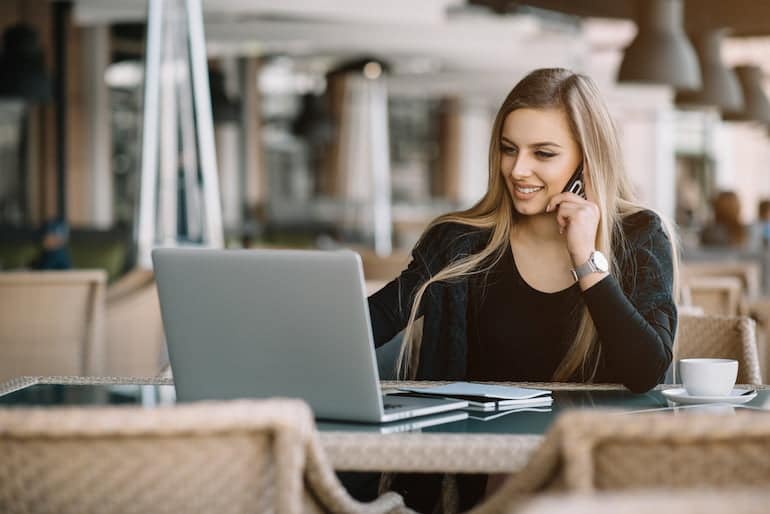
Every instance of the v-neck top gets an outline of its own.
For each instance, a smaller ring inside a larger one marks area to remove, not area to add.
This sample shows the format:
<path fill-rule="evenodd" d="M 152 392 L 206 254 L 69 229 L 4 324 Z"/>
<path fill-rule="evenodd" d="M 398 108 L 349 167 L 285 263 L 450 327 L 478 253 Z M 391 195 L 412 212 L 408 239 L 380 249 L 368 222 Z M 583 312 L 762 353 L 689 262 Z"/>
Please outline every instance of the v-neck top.
<path fill-rule="evenodd" d="M 481 275 L 470 283 L 471 301 L 468 308 L 468 380 L 485 380 L 550 381 L 574 338 L 583 302 L 580 289 L 577 283 L 563 290 L 551 293 L 539 291 L 526 282 L 518 269 L 509 244 L 503 255 L 488 273 Z"/>

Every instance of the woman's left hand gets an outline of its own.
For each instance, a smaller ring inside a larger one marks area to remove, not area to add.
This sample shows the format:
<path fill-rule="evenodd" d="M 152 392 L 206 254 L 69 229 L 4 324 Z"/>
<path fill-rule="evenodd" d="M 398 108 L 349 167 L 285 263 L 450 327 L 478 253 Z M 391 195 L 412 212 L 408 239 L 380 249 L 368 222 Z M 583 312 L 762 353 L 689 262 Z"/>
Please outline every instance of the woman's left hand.
<path fill-rule="evenodd" d="M 564 192 L 556 195 L 551 198 L 546 208 L 546 212 L 552 212 L 556 209 L 556 218 L 561 233 L 565 235 L 567 248 L 574 265 L 578 266 L 584 263 L 596 248 L 596 238 L 600 216 L 600 210 L 596 204 L 573 193 Z"/>

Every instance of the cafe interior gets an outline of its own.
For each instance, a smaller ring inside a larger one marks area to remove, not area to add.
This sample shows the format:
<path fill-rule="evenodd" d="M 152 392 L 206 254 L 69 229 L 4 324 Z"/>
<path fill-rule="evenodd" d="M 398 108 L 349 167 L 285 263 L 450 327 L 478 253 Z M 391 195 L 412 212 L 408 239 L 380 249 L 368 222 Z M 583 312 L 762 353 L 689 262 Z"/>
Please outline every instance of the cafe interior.
<path fill-rule="evenodd" d="M 731 0 L 2 0 L 0 9 L 0 512 L 435 513 L 766 513 L 770 498 L 770 166 L 770 1 Z M 400 375 L 404 333 L 373 350 L 364 300 L 394 280 L 416 259 L 415 245 L 438 215 L 470 209 L 486 194 L 490 178 L 490 139 L 497 110 L 514 84 L 538 68 L 565 68 L 592 78 L 606 103 L 621 147 L 624 170 L 640 203 L 671 223 L 679 264 L 674 294 L 678 319 L 669 372 L 651 391 L 636 394 L 621 384 L 580 381 L 462 383 L 462 393 L 441 393 L 442 401 L 463 400 L 462 409 L 386 423 L 334 414 L 319 397 L 325 389 L 340 406 L 369 400 L 382 412 L 381 395 L 415 388 L 421 397 L 450 381 L 417 380 Z M 265 257 L 264 277 L 290 256 L 352 255 L 351 275 L 326 292 L 202 280 L 194 272 L 186 289 L 172 258 L 175 251 Z M 283 318 L 312 312 L 353 325 L 367 322 L 361 341 L 332 341 L 356 330 L 302 333 L 296 320 L 293 340 L 272 337 Z M 228 337 L 245 330 L 254 364 L 227 358 Z M 191 362 L 182 335 L 198 341 L 205 331 L 212 362 Z M 158 280 L 157 248 L 169 249 L 168 280 Z M 273 383 L 232 393 L 230 373 L 246 384 Z M 467 477 L 482 479 L 480 492 L 469 502 Z M 180 307 L 197 295 L 199 319 Z M 339 353 L 340 344 L 354 346 L 369 338 L 359 352 Z M 369 383 L 376 388 L 374 397 L 358 394 Z M 327 379 L 306 369 L 334 370 Z M 416 500 L 430 488 L 432 504 Z"/>

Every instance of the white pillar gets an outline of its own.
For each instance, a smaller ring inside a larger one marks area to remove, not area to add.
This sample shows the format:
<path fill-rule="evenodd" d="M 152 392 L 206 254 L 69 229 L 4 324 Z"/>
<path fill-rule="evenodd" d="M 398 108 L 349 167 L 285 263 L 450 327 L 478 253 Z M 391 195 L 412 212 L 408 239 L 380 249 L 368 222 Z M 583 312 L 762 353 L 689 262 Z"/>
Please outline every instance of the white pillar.
<path fill-rule="evenodd" d="M 460 114 L 459 154 L 458 179 L 458 208 L 463 209 L 468 208 L 481 199 L 487 190 L 489 173 L 488 164 L 489 145 L 494 114 L 487 102 L 478 99 L 466 98 L 461 101 Z"/>
<path fill-rule="evenodd" d="M 670 88 L 661 86 L 618 86 L 607 92 L 609 108 L 617 128 L 624 159 L 626 171 L 642 204 L 651 207 L 670 219 L 674 220 L 675 210 L 676 163 L 675 158 L 675 122 L 672 98 L 673 94 Z"/>
<path fill-rule="evenodd" d="M 94 226 L 104 228 L 112 226 L 114 218 L 113 207 L 114 203 L 113 172 L 111 160 L 112 150 L 109 97 L 108 87 L 105 80 L 105 73 L 110 60 L 109 27 L 104 25 L 82 27 L 83 77 L 83 95 L 86 118 L 86 159 L 88 180 L 84 181 L 90 189 L 87 194 L 89 201 L 88 215 L 90 223 Z"/>

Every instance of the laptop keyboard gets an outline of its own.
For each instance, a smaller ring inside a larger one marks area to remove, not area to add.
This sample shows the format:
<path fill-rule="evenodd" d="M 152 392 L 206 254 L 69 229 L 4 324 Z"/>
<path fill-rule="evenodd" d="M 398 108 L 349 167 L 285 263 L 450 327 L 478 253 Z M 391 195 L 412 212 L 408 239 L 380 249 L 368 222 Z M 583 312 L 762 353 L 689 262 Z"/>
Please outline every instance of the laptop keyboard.
<path fill-rule="evenodd" d="M 406 405 L 395 403 L 387 403 L 383 405 L 384 409 L 385 410 L 389 410 L 403 407 Z"/>

